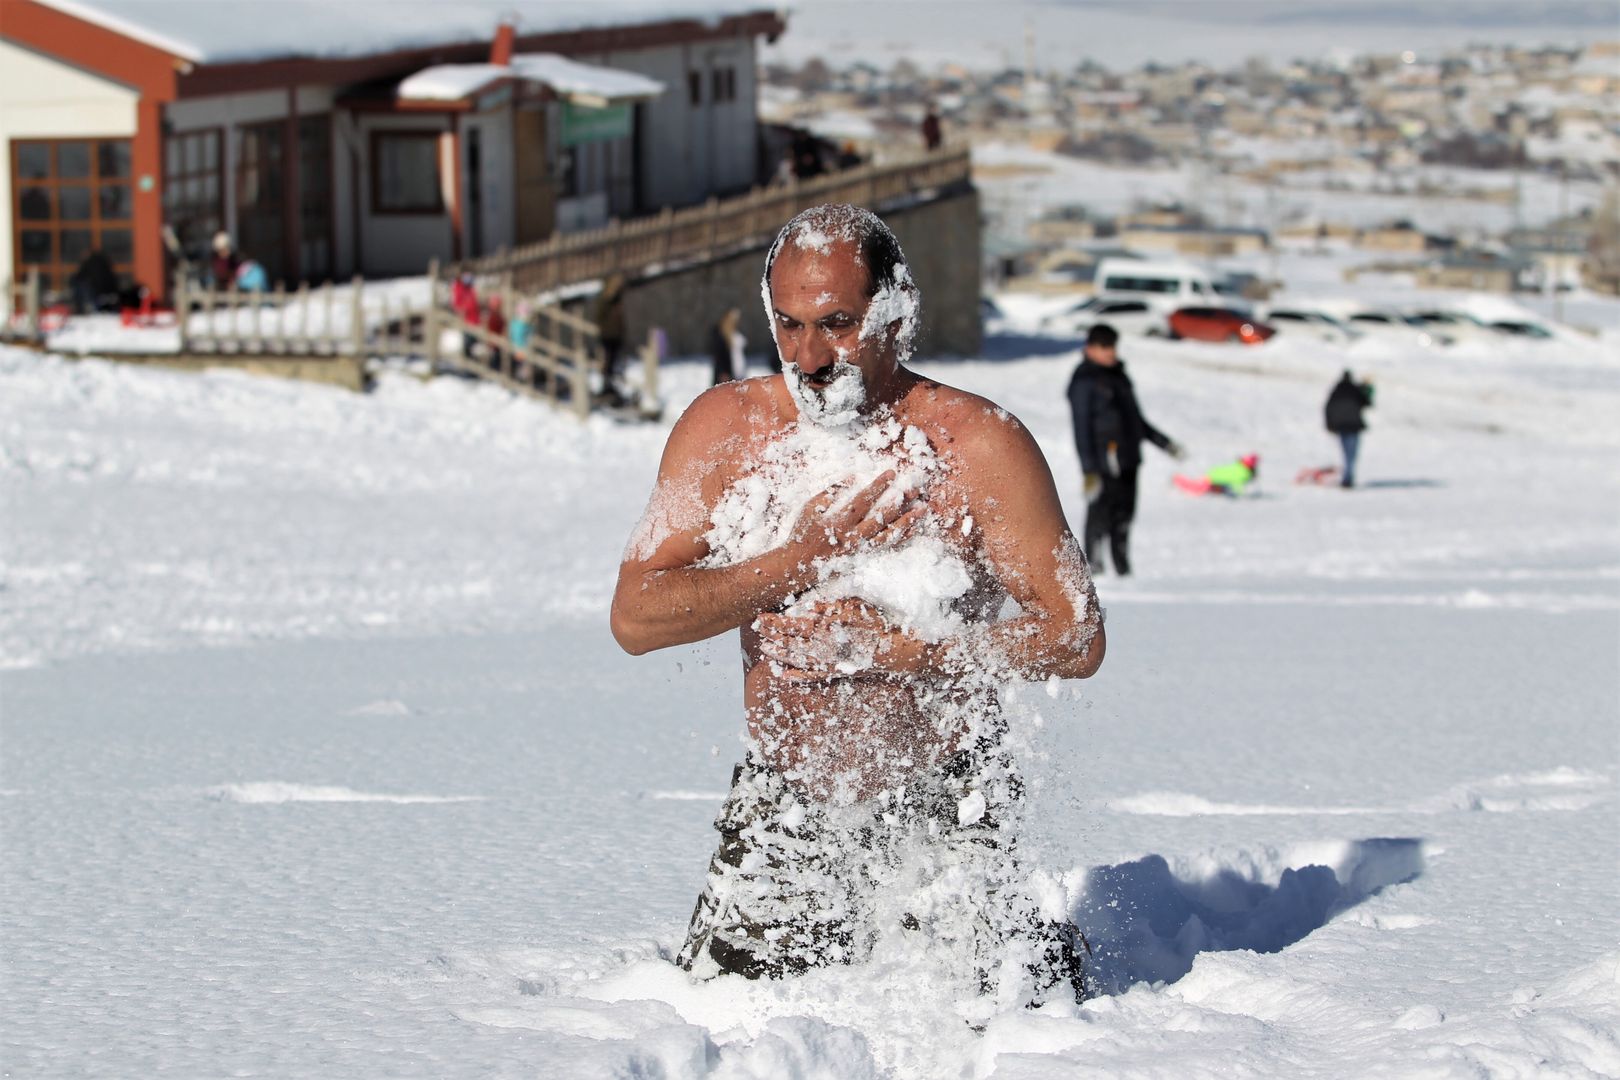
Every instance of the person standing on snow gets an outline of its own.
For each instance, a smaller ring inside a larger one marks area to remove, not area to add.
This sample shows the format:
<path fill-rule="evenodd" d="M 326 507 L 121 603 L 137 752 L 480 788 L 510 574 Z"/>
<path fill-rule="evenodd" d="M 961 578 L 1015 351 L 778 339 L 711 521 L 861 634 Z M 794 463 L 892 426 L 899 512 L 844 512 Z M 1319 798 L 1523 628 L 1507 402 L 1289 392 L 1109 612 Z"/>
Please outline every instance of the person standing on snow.
<path fill-rule="evenodd" d="M 746 338 L 739 330 L 741 311 L 733 306 L 725 312 L 711 330 L 712 385 L 719 385 L 723 382 L 747 378 Z"/>
<path fill-rule="evenodd" d="M 1148 422 L 1143 416 L 1131 382 L 1117 353 L 1118 333 L 1110 326 L 1101 322 L 1090 329 L 1084 347 L 1084 358 L 1071 377 L 1067 392 L 1071 408 L 1076 445 L 1084 477 L 1084 493 L 1088 503 L 1083 545 L 1088 561 L 1096 572 L 1104 569 L 1101 547 L 1104 536 L 1109 540 L 1117 575 L 1130 574 L 1129 535 L 1136 507 L 1137 473 L 1142 461 L 1140 443 L 1146 439 L 1178 460 L 1185 455 L 1182 447 Z"/>
<path fill-rule="evenodd" d="M 1354 487 L 1354 476 L 1360 437 L 1366 426 L 1362 414 L 1364 410 L 1373 406 L 1374 391 L 1371 381 L 1356 383 L 1351 370 L 1346 369 L 1330 393 L 1325 405 L 1325 425 L 1328 431 L 1338 436 L 1345 459 L 1340 486 L 1347 489 Z"/>
<path fill-rule="evenodd" d="M 627 546 L 610 614 L 613 637 L 631 655 L 739 632 L 749 749 L 715 825 L 722 837 L 676 962 L 696 976 L 782 977 L 817 967 L 863 961 L 880 935 L 914 935 L 940 949 L 968 951 L 981 990 L 1003 947 L 1026 962 L 1033 996 L 1078 999 L 1083 991 L 1078 928 L 1013 908 L 1014 835 L 1006 830 L 1022 789 L 1004 747 L 1000 686 L 1008 676 L 1038 681 L 1090 677 L 1103 661 L 1107 641 L 1093 590 L 1040 449 L 1025 427 L 986 400 L 926 378 L 904 366 L 918 325 L 919 296 L 896 237 L 875 214 L 850 206 L 817 206 L 789 221 L 766 256 L 762 285 L 781 372 L 713 387 L 695 400 L 670 433 L 648 510 Z M 947 632 L 932 638 L 879 596 L 881 572 L 840 599 L 818 599 L 815 590 L 834 588 L 842 566 L 883 566 L 914 538 L 942 566 L 962 567 Z M 959 877 L 954 900 L 937 885 L 926 910 L 899 912 L 888 907 L 907 887 L 890 876 L 913 844 Z M 792 477 L 817 463 L 832 482 L 818 495 L 771 480 L 773 467 Z M 763 487 L 777 492 L 757 505 L 757 535 L 729 531 L 749 517 L 738 509 Z M 997 617 L 1008 598 L 1019 614 Z"/>
<path fill-rule="evenodd" d="M 619 386 L 619 368 L 625 342 L 626 323 L 625 310 L 625 298 L 626 280 L 622 274 L 616 272 L 606 277 L 596 300 L 593 320 L 598 328 L 603 357 L 603 390 L 610 403 L 619 407 L 629 401 Z"/>

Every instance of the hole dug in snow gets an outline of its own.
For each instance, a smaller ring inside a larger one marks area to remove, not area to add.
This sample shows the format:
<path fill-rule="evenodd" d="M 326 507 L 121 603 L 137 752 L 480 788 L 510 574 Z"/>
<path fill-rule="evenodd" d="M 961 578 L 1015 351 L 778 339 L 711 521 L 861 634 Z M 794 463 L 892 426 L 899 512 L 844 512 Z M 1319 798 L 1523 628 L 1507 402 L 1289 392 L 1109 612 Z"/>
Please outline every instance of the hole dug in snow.
<path fill-rule="evenodd" d="M 1089 870 L 1073 914 L 1092 946 L 1091 976 L 1096 993 L 1118 994 L 1137 982 L 1173 983 L 1187 974 L 1199 952 L 1244 949 L 1267 953 L 1284 949 L 1388 885 L 1412 881 L 1424 870 L 1423 841 L 1410 838 L 1378 838 L 1315 844 L 1279 852 L 1268 849 L 1177 858 L 1174 863 L 1159 855 Z"/>

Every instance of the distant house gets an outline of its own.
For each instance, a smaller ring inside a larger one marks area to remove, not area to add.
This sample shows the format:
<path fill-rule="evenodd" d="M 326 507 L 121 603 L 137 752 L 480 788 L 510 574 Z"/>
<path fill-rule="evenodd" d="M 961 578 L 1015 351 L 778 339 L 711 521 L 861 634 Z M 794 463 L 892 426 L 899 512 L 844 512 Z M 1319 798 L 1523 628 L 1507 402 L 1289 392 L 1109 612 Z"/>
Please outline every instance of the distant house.
<path fill-rule="evenodd" d="M 469 257 L 566 231 L 748 188 L 760 178 L 754 81 L 756 43 L 785 29 L 781 15 L 722 0 L 691 4 L 698 17 L 631 17 L 603 4 L 589 20 L 534 0 L 468 0 L 450 6 L 292 0 L 255 4 L 143 0 L 6 0 L 0 27 L 0 142 L 7 152 L 0 193 L 6 227 L 0 250 L 0 280 L 36 267 L 57 291 L 90 249 L 101 249 L 120 272 L 162 294 L 174 262 L 163 235 L 171 229 L 186 259 L 205 261 L 214 232 L 224 230 L 277 281 L 420 273 L 429 260 Z"/>
<path fill-rule="evenodd" d="M 1194 225 L 1136 225 L 1120 226 L 1116 239 L 1123 246 L 1134 251 L 1213 257 L 1254 254 L 1266 250 L 1270 242 L 1265 230 L 1242 228 L 1223 228 Z"/>
<path fill-rule="evenodd" d="M 1424 252 L 1428 245 L 1426 235 L 1410 223 L 1402 222 L 1360 230 L 1356 238 L 1356 245 L 1360 248 L 1382 252 L 1415 254 Z"/>
<path fill-rule="evenodd" d="M 1084 206 L 1069 205 L 1058 207 L 1028 225 L 1027 232 L 1030 240 L 1038 244 L 1054 246 L 1084 242 L 1094 239 L 1097 233 L 1097 223 L 1092 219 Z"/>
<path fill-rule="evenodd" d="M 1447 288 L 1506 293 L 1533 286 L 1535 264 L 1529 260 L 1511 255 L 1505 256 L 1487 252 L 1457 252 L 1416 269 L 1415 284 L 1421 288 Z"/>

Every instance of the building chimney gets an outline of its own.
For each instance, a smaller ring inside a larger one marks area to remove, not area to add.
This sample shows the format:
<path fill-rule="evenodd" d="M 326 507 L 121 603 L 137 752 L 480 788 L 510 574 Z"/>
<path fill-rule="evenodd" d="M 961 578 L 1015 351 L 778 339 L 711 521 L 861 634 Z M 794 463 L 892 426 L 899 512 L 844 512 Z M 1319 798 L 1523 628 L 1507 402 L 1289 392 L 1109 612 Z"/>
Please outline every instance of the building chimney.
<path fill-rule="evenodd" d="M 499 66 L 510 66 L 515 44 L 515 27 L 511 21 L 502 21 L 498 26 L 489 57 L 489 63 Z"/>

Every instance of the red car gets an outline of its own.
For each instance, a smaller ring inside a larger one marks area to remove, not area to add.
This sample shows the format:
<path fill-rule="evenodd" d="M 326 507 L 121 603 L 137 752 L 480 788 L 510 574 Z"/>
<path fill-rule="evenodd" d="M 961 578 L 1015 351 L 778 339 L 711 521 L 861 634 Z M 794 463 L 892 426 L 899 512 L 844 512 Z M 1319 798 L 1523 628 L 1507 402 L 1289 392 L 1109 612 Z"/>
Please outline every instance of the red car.
<path fill-rule="evenodd" d="M 1169 316 L 1170 337 L 1194 340 L 1251 344 L 1260 344 L 1275 335 L 1275 328 L 1239 311 L 1227 308 L 1189 307 L 1177 310 Z"/>

